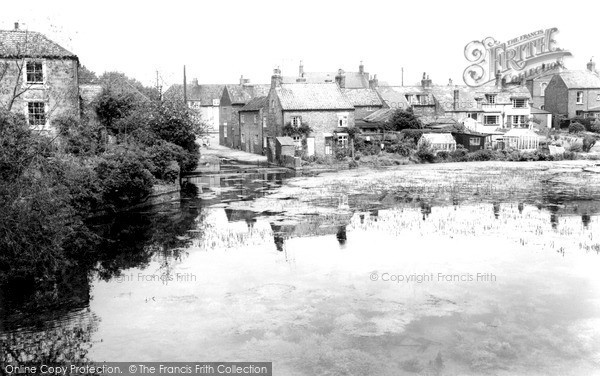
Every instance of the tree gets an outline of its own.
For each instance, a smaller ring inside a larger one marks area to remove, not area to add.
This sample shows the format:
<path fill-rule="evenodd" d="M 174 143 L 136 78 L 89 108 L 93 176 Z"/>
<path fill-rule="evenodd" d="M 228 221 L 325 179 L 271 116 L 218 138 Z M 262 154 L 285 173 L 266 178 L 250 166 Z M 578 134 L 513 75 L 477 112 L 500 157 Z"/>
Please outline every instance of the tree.
<path fill-rule="evenodd" d="M 385 129 L 393 131 L 400 131 L 404 129 L 420 129 L 424 127 L 418 117 L 414 115 L 412 108 L 407 109 L 409 110 L 397 109 L 392 115 L 388 122 L 385 125 Z"/>
<path fill-rule="evenodd" d="M 98 84 L 99 80 L 97 76 L 94 72 L 90 70 L 84 65 L 79 65 L 78 74 L 79 85 L 80 84 Z"/>

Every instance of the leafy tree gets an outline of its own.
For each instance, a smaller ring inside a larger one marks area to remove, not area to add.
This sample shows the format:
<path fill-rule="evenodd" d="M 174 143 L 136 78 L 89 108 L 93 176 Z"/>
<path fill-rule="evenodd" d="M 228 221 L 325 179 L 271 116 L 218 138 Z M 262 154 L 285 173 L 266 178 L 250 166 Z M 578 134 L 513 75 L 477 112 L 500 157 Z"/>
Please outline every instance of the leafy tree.
<path fill-rule="evenodd" d="M 409 110 L 397 109 L 392 115 L 389 121 L 385 125 L 385 129 L 393 131 L 401 131 L 405 129 L 420 129 L 425 128 L 421 122 L 418 117 L 414 115 L 412 108 L 407 109 Z"/>
<path fill-rule="evenodd" d="M 92 71 L 85 67 L 85 65 L 79 65 L 78 72 L 78 76 L 79 84 L 98 84 L 99 80 L 96 74 Z"/>

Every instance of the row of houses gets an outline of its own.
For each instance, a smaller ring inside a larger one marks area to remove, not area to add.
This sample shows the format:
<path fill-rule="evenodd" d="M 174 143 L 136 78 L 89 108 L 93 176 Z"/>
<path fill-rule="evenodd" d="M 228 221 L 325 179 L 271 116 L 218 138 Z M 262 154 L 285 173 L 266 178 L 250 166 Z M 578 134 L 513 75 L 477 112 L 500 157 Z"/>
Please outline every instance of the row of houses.
<path fill-rule="evenodd" d="M 485 134 L 493 141 L 504 140 L 506 133 L 515 129 L 530 138 L 533 129 L 554 126 L 560 119 L 578 117 L 600 117 L 600 77 L 592 60 L 583 71 L 568 71 L 559 60 L 552 70 L 541 69 L 539 74 L 517 84 L 504 82 L 499 74 L 495 83 L 477 88 L 451 83 L 435 85 L 425 72 L 419 85 L 407 86 L 388 85 L 366 71 L 362 61 L 356 71 L 306 72 L 301 61 L 296 75 L 283 75 L 279 67 L 274 70 L 270 84 L 253 84 L 242 76 L 236 84 L 204 85 L 193 79 L 191 84 L 173 85 L 164 95 L 181 96 L 190 106 L 199 109 L 203 121 L 218 138 L 220 144 L 258 154 L 265 154 L 270 142 L 287 130 L 305 126 L 312 130 L 309 134 L 292 136 L 296 144 L 303 144 L 308 155 L 327 155 L 333 153 L 334 146 L 347 146 L 350 129 L 357 128 L 368 134 L 378 132 L 397 108 L 412 109 L 429 129 L 442 129 L 450 125 L 463 124 L 472 134 Z M 20 29 L 16 23 L 13 30 L 0 31 L 0 70 L 2 81 L 0 88 L 0 102 L 6 109 L 24 112 L 31 126 L 46 131 L 52 131 L 52 119 L 67 113 L 77 115 L 84 97 L 97 94 L 97 90 L 79 85 L 77 56 L 39 33 Z"/>
<path fill-rule="evenodd" d="M 195 79 L 187 92 L 189 105 L 201 108 L 206 107 L 205 113 L 211 112 L 204 119 L 209 121 L 214 132 L 219 132 L 219 144 L 257 154 L 265 154 L 276 137 L 282 136 L 286 130 L 306 126 L 312 130 L 308 135 L 291 135 L 298 146 L 302 143 L 308 155 L 328 155 L 333 153 L 334 148 L 348 145 L 350 128 L 359 128 L 365 132 L 378 132 L 397 108 L 410 109 L 430 128 L 442 128 L 449 125 L 464 124 L 475 134 L 495 135 L 499 138 L 511 129 L 531 129 L 534 117 L 544 124 L 550 124 L 550 114 L 542 110 L 532 111 L 530 92 L 525 85 L 509 85 L 498 79 L 495 85 L 477 88 L 454 84 L 450 82 L 446 85 L 435 85 L 425 73 L 419 86 L 391 86 L 378 80 L 377 76 L 366 73 L 362 61 L 357 72 L 346 72 L 340 69 L 336 72 L 305 72 L 301 62 L 297 76 L 284 76 L 278 67 L 273 72 L 270 85 L 256 85 L 241 77 L 239 84 L 218 86 L 198 85 Z M 208 94 L 211 87 L 218 87 L 211 98 L 202 98 L 201 93 Z"/>

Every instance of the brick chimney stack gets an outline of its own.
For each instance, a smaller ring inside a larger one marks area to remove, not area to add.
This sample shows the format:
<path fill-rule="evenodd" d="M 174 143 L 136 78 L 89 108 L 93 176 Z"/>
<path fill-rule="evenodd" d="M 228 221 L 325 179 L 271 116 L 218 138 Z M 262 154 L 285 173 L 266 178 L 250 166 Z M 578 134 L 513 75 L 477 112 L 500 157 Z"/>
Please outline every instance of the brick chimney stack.
<path fill-rule="evenodd" d="M 343 70 L 342 69 L 338 69 L 338 73 L 335 78 L 336 83 L 338 84 L 340 88 L 345 88 L 345 74 Z"/>
<path fill-rule="evenodd" d="M 374 89 L 376 89 L 378 86 L 378 82 L 377 75 L 375 74 L 372 79 L 369 80 L 369 88 Z"/>
<path fill-rule="evenodd" d="M 304 69 L 303 62 L 304 61 L 300 60 L 299 69 L 299 77 L 304 77 Z"/>
<path fill-rule="evenodd" d="M 273 74 L 271 78 L 271 88 L 273 88 L 281 86 L 282 80 L 281 71 L 279 67 L 278 67 L 273 70 Z"/>
<path fill-rule="evenodd" d="M 459 90 L 455 89 L 453 92 L 453 109 L 456 110 L 458 109 L 459 105 Z"/>
<path fill-rule="evenodd" d="M 14 25 L 14 30 L 19 30 L 19 22 L 15 22 Z"/>
<path fill-rule="evenodd" d="M 421 81 L 421 84 L 423 88 L 427 88 L 431 87 L 432 83 L 428 75 L 427 76 L 425 71 L 423 74 L 423 77 Z"/>
<path fill-rule="evenodd" d="M 192 81 L 192 85 L 195 86 L 199 86 L 199 83 L 197 78 L 193 78 Z"/>
<path fill-rule="evenodd" d="M 359 73 L 362 74 L 364 74 L 364 68 L 363 61 L 360 61 L 359 69 Z"/>

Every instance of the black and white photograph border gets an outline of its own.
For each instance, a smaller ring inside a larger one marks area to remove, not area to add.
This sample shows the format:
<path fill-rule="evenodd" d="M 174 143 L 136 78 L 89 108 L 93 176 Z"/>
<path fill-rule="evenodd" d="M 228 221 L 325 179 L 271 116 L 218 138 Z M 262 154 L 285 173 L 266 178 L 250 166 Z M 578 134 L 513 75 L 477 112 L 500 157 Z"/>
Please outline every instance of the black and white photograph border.
<path fill-rule="evenodd" d="M 114 1 L 33 0 L 3 4 L 0 19 L 0 375 L 280 375 L 284 376 L 513 375 L 600 375 L 600 137 L 600 46 L 593 17 L 600 9 L 596 1 L 566 3 L 507 1 L 501 3 L 461 2 L 319 1 Z"/>

